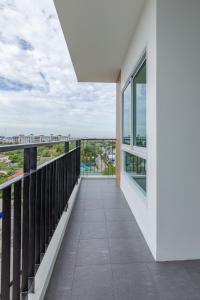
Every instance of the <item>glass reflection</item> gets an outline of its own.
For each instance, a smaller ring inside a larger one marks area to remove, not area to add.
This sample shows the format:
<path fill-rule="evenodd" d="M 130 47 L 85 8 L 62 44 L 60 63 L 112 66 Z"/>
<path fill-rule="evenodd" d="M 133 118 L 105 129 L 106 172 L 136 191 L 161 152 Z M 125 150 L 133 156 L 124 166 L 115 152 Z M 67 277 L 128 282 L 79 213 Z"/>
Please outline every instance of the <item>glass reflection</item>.
<path fill-rule="evenodd" d="M 130 130 L 131 132 L 130 123 L 131 114 L 130 116 L 131 108 L 131 85 L 129 82 L 129 84 L 125 90 L 123 96 L 123 143 L 126 144 L 130 145 Z"/>

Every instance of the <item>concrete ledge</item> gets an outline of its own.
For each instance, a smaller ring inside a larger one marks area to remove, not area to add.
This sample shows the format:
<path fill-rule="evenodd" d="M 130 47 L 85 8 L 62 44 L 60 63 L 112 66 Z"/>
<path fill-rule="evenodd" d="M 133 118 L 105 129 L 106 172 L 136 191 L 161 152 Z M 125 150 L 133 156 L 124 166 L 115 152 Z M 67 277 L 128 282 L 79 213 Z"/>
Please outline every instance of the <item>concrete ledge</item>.
<path fill-rule="evenodd" d="M 43 300 L 50 280 L 52 273 L 60 248 L 66 229 L 75 201 L 78 190 L 80 185 L 81 179 L 79 179 L 78 183 L 75 187 L 69 200 L 68 204 L 68 208 L 66 212 L 64 212 L 60 220 L 56 229 L 42 261 L 36 274 L 35 281 L 35 293 L 30 293 L 28 296 L 28 300 Z"/>

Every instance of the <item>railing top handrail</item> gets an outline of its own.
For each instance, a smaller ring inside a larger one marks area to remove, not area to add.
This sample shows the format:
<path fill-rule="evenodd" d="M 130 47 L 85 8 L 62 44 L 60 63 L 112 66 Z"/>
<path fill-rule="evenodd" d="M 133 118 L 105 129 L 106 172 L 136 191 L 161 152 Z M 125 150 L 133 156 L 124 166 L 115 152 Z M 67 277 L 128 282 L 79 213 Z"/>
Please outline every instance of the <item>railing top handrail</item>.
<path fill-rule="evenodd" d="M 58 141 L 46 142 L 36 143 L 18 144 L 12 144 L 4 145 L 0 146 L 0 153 L 5 152 L 13 151 L 17 150 L 21 150 L 38 147 L 45 146 L 49 146 L 57 144 L 62 144 L 68 142 L 73 142 L 81 140 L 93 140 L 97 141 L 106 140 L 104 141 L 114 140 L 112 141 L 117 140 L 114 138 L 82 138 L 78 139 L 73 139 Z"/>
<path fill-rule="evenodd" d="M 57 144 L 62 144 L 66 142 L 72 142 L 78 140 L 76 139 L 73 139 L 69 140 L 56 141 L 48 142 L 42 142 L 36 143 L 18 144 L 11 144 L 0 146 L 0 153 L 3 152 L 7 152 L 16 150 L 20 150 L 32 148 L 44 146 L 49 146 Z"/>
<path fill-rule="evenodd" d="M 85 141 L 89 140 L 90 142 L 90 140 L 99 141 L 110 141 L 110 140 L 114 141 L 117 139 L 115 138 L 80 138 L 81 142 L 83 140 L 87 140 Z"/>

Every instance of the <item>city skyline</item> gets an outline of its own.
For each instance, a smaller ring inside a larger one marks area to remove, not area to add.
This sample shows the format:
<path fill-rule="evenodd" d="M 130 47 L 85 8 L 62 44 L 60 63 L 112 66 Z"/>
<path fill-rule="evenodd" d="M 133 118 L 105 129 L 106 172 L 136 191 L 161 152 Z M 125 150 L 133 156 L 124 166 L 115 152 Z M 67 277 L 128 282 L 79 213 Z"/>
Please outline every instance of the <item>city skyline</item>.
<path fill-rule="evenodd" d="M 12 136 L 22 134 L 49 135 L 52 133 L 56 135 L 60 134 L 64 135 L 69 132 L 72 136 L 105 137 L 115 136 L 115 84 L 77 83 L 76 77 L 65 41 L 60 26 L 52 0 L 35 1 L 27 3 L 27 1 L 3 0 L 0 5 L 1 15 L 0 26 L 5 29 L 0 34 L 0 56 L 1 60 L 0 83 L 0 135 L 7 136 Z"/>

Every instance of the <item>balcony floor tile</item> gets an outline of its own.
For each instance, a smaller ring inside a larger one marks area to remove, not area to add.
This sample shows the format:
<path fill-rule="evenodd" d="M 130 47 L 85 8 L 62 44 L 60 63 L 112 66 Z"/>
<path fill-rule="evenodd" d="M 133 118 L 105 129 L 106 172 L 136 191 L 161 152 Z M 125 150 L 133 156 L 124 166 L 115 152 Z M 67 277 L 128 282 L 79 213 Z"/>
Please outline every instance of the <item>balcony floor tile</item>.
<path fill-rule="evenodd" d="M 104 239 L 108 237 L 107 229 L 106 227 L 106 223 L 104 222 L 92 222 L 94 223 L 88 222 L 83 222 L 85 223 L 80 223 L 81 228 L 80 229 L 80 239 Z"/>
<path fill-rule="evenodd" d="M 112 272 L 111 267 L 108 263 L 107 265 L 100 265 L 90 266 L 76 267 L 74 278 L 74 283 L 72 291 L 72 300 L 114 300 L 114 292 L 112 284 Z"/>
<path fill-rule="evenodd" d="M 83 179 L 80 188 L 76 201 L 61 247 L 46 294 L 45 300 L 148 300 L 200 300 L 200 261 L 170 262 L 172 263 L 156 263 L 153 258 L 138 226 L 122 193 L 116 183 L 114 179 Z"/>
<path fill-rule="evenodd" d="M 107 264 L 110 262 L 109 249 L 108 240 L 106 239 L 88 239 L 83 240 L 80 240 L 78 252 L 77 257 L 77 265 L 81 265 L 100 264 Z"/>

